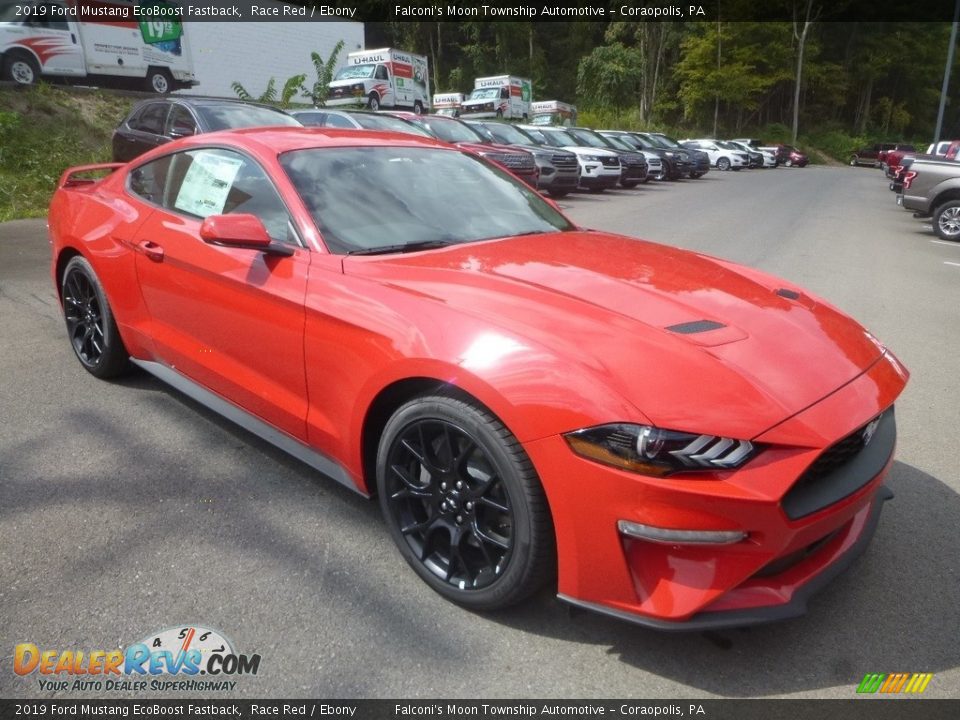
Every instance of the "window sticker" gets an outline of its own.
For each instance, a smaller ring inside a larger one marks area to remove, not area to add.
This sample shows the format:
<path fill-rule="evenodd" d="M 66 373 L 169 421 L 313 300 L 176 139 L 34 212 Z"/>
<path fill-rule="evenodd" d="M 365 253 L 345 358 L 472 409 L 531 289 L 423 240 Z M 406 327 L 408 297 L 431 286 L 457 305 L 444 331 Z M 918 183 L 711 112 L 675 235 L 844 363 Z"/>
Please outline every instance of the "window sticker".
<path fill-rule="evenodd" d="M 242 159 L 204 153 L 199 153 L 193 157 L 193 161 L 186 173 L 175 202 L 175 208 L 187 213 L 204 218 L 214 214 L 222 213 L 235 178 L 243 163 Z"/>

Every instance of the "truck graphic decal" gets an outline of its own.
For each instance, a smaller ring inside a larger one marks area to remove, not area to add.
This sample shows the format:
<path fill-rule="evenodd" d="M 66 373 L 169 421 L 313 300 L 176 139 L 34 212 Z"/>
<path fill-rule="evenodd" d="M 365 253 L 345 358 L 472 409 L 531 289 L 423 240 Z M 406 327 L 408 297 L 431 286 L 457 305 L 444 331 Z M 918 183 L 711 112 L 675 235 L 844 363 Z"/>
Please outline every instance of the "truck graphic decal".
<path fill-rule="evenodd" d="M 58 37 L 32 37 L 18 40 L 11 44 L 22 46 L 30 50 L 37 56 L 40 61 L 41 65 L 45 65 L 50 59 L 59 55 L 66 55 L 74 52 L 73 45 Z"/>

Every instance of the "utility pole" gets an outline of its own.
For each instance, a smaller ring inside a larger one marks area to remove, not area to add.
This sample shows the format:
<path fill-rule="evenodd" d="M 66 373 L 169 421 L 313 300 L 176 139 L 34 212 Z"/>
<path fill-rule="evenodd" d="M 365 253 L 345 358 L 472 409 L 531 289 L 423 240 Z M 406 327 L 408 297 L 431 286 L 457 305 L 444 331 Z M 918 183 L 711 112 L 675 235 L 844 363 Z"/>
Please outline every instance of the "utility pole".
<path fill-rule="evenodd" d="M 936 150 L 936 146 L 940 139 L 950 77 L 954 56 L 958 24 L 960 20 L 960 0 L 956 0 L 949 46 L 942 87 L 935 133 L 933 141 L 934 145 L 934 153 Z"/>

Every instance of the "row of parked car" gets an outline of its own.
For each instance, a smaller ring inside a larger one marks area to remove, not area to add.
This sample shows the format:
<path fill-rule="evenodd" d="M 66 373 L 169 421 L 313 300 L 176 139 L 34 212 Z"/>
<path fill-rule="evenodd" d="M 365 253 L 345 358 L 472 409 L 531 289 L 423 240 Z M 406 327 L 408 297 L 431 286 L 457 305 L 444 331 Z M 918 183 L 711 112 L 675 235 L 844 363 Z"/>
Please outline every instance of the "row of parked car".
<path fill-rule="evenodd" d="M 945 240 L 960 241 L 960 140 L 947 140 L 932 144 L 922 153 L 902 148 L 887 151 L 882 160 L 877 163 L 884 171 L 889 181 L 889 188 L 896 193 L 897 204 L 913 212 L 914 217 L 929 220 L 936 235 Z"/>
<path fill-rule="evenodd" d="M 177 138 L 224 129 L 259 126 L 298 125 L 413 133 L 428 136 L 457 145 L 500 164 L 528 184 L 557 198 L 581 188 L 596 193 L 617 186 L 629 188 L 654 180 L 698 179 L 712 169 L 737 171 L 746 168 L 773 168 L 781 165 L 802 167 L 809 162 L 805 154 L 787 145 L 765 146 L 759 140 L 746 138 L 728 141 L 712 139 L 687 139 L 679 141 L 662 133 L 514 124 L 493 120 L 461 120 L 446 116 L 394 111 L 386 112 L 354 111 L 320 108 L 284 112 L 271 107 L 237 100 L 183 97 L 149 99 L 136 105 L 115 131 L 113 139 L 113 161 L 127 162 L 150 149 Z"/>

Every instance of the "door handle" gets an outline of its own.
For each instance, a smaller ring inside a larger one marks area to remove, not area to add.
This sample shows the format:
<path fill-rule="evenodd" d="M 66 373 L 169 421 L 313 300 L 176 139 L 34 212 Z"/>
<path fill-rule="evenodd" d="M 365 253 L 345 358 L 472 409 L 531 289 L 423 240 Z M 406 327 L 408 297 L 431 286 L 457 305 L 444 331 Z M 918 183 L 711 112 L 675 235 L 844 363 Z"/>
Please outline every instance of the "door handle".
<path fill-rule="evenodd" d="M 149 259 L 156 262 L 161 262 L 164 257 L 164 250 L 160 245 L 149 240 L 142 240 L 136 245 L 137 250 L 141 252 Z"/>

